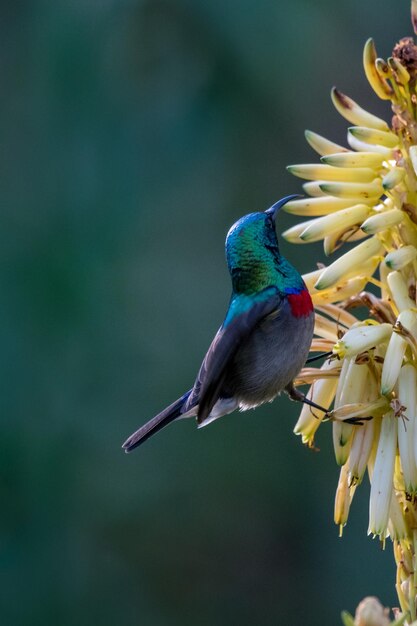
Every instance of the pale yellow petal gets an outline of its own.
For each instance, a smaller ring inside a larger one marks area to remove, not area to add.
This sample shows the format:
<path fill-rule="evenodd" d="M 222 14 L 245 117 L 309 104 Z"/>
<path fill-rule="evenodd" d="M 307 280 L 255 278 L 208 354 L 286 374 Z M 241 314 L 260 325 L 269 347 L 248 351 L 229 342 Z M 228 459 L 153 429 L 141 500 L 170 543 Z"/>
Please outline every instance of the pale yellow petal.
<path fill-rule="evenodd" d="M 417 255 L 417 250 L 413 245 L 408 245 L 391 252 L 385 257 L 385 262 L 388 267 L 392 270 L 399 270 L 403 268 L 410 263 L 416 259 Z M 305 231 L 301 234 L 304 235 Z M 303 236 L 300 237 L 304 240 Z"/>
<path fill-rule="evenodd" d="M 369 534 L 378 535 L 382 538 L 386 538 L 393 485 L 392 481 L 397 443 L 397 429 L 398 421 L 391 410 L 382 419 L 381 429 L 372 478 L 370 500 L 369 526 L 368 531 Z"/>
<path fill-rule="evenodd" d="M 338 198 L 326 196 L 327 197 L 304 198 L 287 202 L 283 207 L 285 211 L 291 214 L 308 217 L 321 216 L 362 203 L 369 204 L 373 201 L 368 201 L 363 198 L 358 197 L 344 198 Z"/>
<path fill-rule="evenodd" d="M 322 162 L 331 166 L 353 168 L 370 168 L 375 171 L 380 169 L 384 160 L 384 155 L 377 152 L 357 152 L 348 151 L 344 152 L 330 154 L 321 158 Z"/>
<path fill-rule="evenodd" d="M 370 210 L 369 206 L 364 204 L 361 204 L 341 210 L 336 213 L 319 218 L 311 222 L 300 235 L 300 238 L 305 241 L 317 241 L 334 232 L 338 232 L 355 225 L 360 225 L 366 218 L 369 214 Z"/>
<path fill-rule="evenodd" d="M 395 167 L 388 172 L 382 179 L 382 185 L 385 190 L 389 190 L 394 188 L 404 179 L 406 172 L 404 168 L 399 167 Z"/>
<path fill-rule="evenodd" d="M 305 130 L 305 137 L 310 146 L 320 155 L 323 156 L 327 154 L 336 153 L 347 152 L 347 149 L 310 130 Z"/>
<path fill-rule="evenodd" d="M 314 220 L 310 220 L 303 222 L 301 222 L 288 229 L 282 233 L 282 237 L 288 242 L 301 244 L 302 243 L 308 243 L 300 239 L 300 234 L 310 225 L 316 221 Z"/>
<path fill-rule="evenodd" d="M 362 265 L 372 257 L 380 255 L 382 251 L 382 247 L 380 242 L 377 238 L 373 237 L 359 244 L 339 258 L 323 271 L 319 279 L 314 286 L 317 290 L 324 289 L 330 287 L 341 280 L 343 277 L 348 275 L 358 269 L 358 273 Z"/>
<path fill-rule="evenodd" d="M 414 145 L 409 148 L 409 154 L 414 171 L 414 172 L 417 176 L 417 145 Z"/>
<path fill-rule="evenodd" d="M 407 346 L 406 340 L 397 333 L 393 332 L 389 341 L 385 357 L 381 378 L 381 393 L 387 395 L 391 393 L 396 383 L 399 376 L 404 356 Z"/>
<path fill-rule="evenodd" d="M 362 325 L 352 328 L 338 341 L 334 348 L 334 353 L 338 355 L 340 358 L 353 356 L 370 349 L 382 343 L 386 343 L 390 338 L 393 331 L 392 325 L 388 323 L 374 323 L 366 325 Z"/>
<path fill-rule="evenodd" d="M 394 154 L 393 150 L 384 146 L 375 144 L 371 144 L 363 141 L 353 136 L 349 131 L 347 135 L 347 140 L 350 147 L 354 150 L 367 153 L 372 152 L 376 153 L 382 156 L 386 160 L 391 160 Z"/>
<path fill-rule="evenodd" d="M 352 99 L 334 87 L 331 92 L 332 102 L 339 113 L 347 120 L 351 123 L 358 126 L 367 126 L 384 131 L 388 131 L 389 129 L 387 123 L 383 120 L 363 109 Z"/>
<path fill-rule="evenodd" d="M 325 416 L 324 412 L 304 404 L 297 422 L 294 428 L 294 433 L 302 436 L 303 443 L 311 443 L 318 428 L 322 420 Z M 307 394 L 307 398 L 313 401 L 317 404 L 329 409 L 333 401 L 337 385 L 337 378 L 323 378 L 312 384 Z M 334 361 L 325 361 L 321 369 L 328 372 L 338 369 L 338 364 Z"/>
<path fill-rule="evenodd" d="M 334 319 L 339 325 L 344 326 L 347 330 L 354 324 L 358 322 L 358 319 L 348 311 L 341 307 L 336 305 L 330 304 L 324 304 L 316 307 L 316 311 L 317 310 L 326 314 Z"/>
<path fill-rule="evenodd" d="M 338 232 L 334 232 L 326 236 L 323 241 L 323 246 L 324 252 L 326 256 L 330 256 L 333 252 L 337 250 L 346 242 L 352 243 L 363 239 L 367 237 L 367 234 L 362 231 L 359 227 L 359 225 L 355 225 Z"/>
<path fill-rule="evenodd" d="M 353 418 L 357 419 L 371 417 L 379 417 L 387 412 L 390 407 L 389 402 L 385 397 L 382 397 L 370 402 L 352 403 L 344 405 L 329 412 L 328 415 L 330 419 L 340 421 L 342 422 Z"/>
<path fill-rule="evenodd" d="M 377 55 L 374 43 L 372 39 L 368 39 L 365 45 L 363 53 L 363 62 L 365 73 L 369 83 L 376 93 L 381 99 L 388 100 L 392 97 L 393 92 L 390 86 L 378 73 L 375 66 L 375 62 L 377 58 Z"/>
<path fill-rule="evenodd" d="M 311 181 L 304 183 L 302 185 L 304 192 L 308 195 L 312 197 L 322 197 L 327 195 L 320 187 L 321 184 L 325 182 L 324 180 L 313 180 L 315 181 Z"/>
<path fill-rule="evenodd" d="M 416 305 L 414 301 L 410 298 L 408 290 L 407 285 L 400 271 L 393 271 L 388 274 L 387 279 L 388 285 L 393 298 L 398 310 L 401 311 L 414 308 Z"/>
<path fill-rule="evenodd" d="M 341 369 L 335 401 L 335 408 L 333 414 L 341 407 L 349 403 L 359 403 L 364 401 L 365 397 L 367 381 L 367 366 L 355 364 L 355 358 L 345 358 Z M 340 465 L 346 463 L 350 450 L 354 426 L 350 424 L 335 420 L 332 427 L 333 437 L 333 443 L 336 461 Z"/>
<path fill-rule="evenodd" d="M 320 314 L 316 313 L 315 318 L 315 322 L 314 331 L 315 335 L 332 341 L 335 343 L 338 339 L 338 334 L 340 327 L 337 323 Z"/>
<path fill-rule="evenodd" d="M 410 74 L 404 66 L 396 57 L 391 57 L 387 59 L 388 65 L 392 72 L 395 76 L 396 82 L 401 83 L 399 84 L 405 85 L 409 83 L 410 79 Z"/>
<path fill-rule="evenodd" d="M 382 181 L 378 178 L 369 183 L 343 182 L 336 182 L 324 183 L 320 185 L 320 189 L 330 195 L 339 198 L 360 198 L 362 202 L 368 200 L 375 202 L 383 194 L 384 190 L 382 186 Z"/>
<path fill-rule="evenodd" d="M 361 229 L 367 234 L 375 234 L 379 232 L 383 231 L 402 222 L 404 218 L 404 213 L 397 209 L 392 209 L 371 216 L 362 224 Z"/>
<path fill-rule="evenodd" d="M 319 163 L 317 164 L 305 164 L 291 165 L 287 166 L 287 170 L 292 174 L 298 177 L 309 180 L 337 181 L 344 182 L 371 183 L 375 178 L 375 171 L 370 168 L 341 168 Z"/>
<path fill-rule="evenodd" d="M 354 432 L 348 463 L 349 473 L 349 484 L 353 484 L 357 485 L 361 483 L 364 476 L 372 448 L 375 428 L 375 419 L 367 421 L 361 427 L 357 427 Z"/>
<path fill-rule="evenodd" d="M 334 521 L 340 528 L 339 534 L 342 535 L 342 528 L 346 525 L 348 518 L 350 506 L 354 492 L 354 487 L 350 488 L 348 484 L 348 470 L 346 465 L 341 466 L 339 480 L 336 492 L 334 511 Z"/>
<path fill-rule="evenodd" d="M 399 137 L 395 133 L 388 131 L 378 130 L 374 128 L 369 128 L 362 126 L 353 126 L 348 129 L 349 133 L 354 137 L 359 140 L 369 144 L 383 146 L 392 149 L 397 147 L 399 143 Z"/>
<path fill-rule="evenodd" d="M 317 305 L 329 303 L 335 303 L 343 301 L 351 297 L 356 295 L 363 290 L 368 282 L 369 278 L 368 276 L 359 276 L 349 279 L 343 283 L 332 288 L 316 292 L 312 291 L 311 296 L 314 304 Z"/>
<path fill-rule="evenodd" d="M 400 402 L 404 407 L 404 417 L 400 417 L 398 423 L 398 439 L 399 449 L 406 493 L 413 495 L 417 493 L 417 467 L 414 446 L 416 435 L 417 418 L 416 413 L 417 391 L 417 378 L 415 366 L 406 363 L 401 369 L 398 384 L 398 393 Z"/>

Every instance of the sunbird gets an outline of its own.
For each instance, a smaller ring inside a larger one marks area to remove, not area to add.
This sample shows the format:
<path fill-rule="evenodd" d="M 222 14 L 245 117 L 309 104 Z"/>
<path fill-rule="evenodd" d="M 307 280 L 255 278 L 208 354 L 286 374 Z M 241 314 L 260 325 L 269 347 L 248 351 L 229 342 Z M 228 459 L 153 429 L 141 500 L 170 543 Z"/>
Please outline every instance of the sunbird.
<path fill-rule="evenodd" d="M 280 200 L 264 212 L 254 212 L 240 218 L 230 229 L 226 238 L 226 259 L 232 282 L 232 294 L 225 318 L 214 338 L 202 363 L 193 387 L 173 403 L 132 434 L 122 446 L 128 453 L 176 419 L 195 416 L 200 427 L 239 408 L 244 411 L 272 401 L 283 390 L 293 399 L 304 402 L 322 411 L 327 411 L 310 400 L 294 387 L 293 381 L 305 363 L 310 349 L 314 326 L 314 310 L 312 300 L 300 273 L 280 252 L 275 227 L 275 217 L 283 204 L 299 196 L 290 195 Z"/>

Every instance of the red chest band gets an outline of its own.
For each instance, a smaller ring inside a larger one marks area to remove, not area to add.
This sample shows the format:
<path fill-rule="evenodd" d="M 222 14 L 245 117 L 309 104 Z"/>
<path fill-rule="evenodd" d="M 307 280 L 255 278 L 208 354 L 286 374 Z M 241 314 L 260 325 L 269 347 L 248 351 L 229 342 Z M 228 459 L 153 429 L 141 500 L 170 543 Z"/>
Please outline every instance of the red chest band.
<path fill-rule="evenodd" d="M 302 317 L 308 317 L 313 310 L 313 305 L 310 294 L 307 289 L 305 289 L 297 294 L 289 294 L 288 299 L 291 309 L 292 314 L 297 318 Z"/>

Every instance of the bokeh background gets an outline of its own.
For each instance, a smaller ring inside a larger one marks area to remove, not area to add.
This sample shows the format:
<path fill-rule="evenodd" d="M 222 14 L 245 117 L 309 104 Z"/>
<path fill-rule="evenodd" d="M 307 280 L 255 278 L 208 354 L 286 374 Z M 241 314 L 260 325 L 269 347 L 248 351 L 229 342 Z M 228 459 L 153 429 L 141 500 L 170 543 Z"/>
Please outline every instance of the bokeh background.
<path fill-rule="evenodd" d="M 342 541 L 333 522 L 333 501 L 338 473 L 332 454 L 330 426 L 319 429 L 320 454 L 306 450 L 292 432 L 299 408 L 284 397 L 254 412 L 232 415 L 198 432 L 191 420 L 172 426 L 129 457 L 119 447 L 131 431 L 190 387 L 206 349 L 225 312 L 230 286 L 224 260 L 224 236 L 232 222 L 244 213 L 266 208 L 283 195 L 301 190 L 300 182 L 285 172 L 285 164 L 316 160 L 303 138 L 306 127 L 344 143 L 346 124 L 332 108 L 328 91 L 333 84 L 388 120 L 390 111 L 372 93 L 362 73 L 361 57 L 364 40 L 373 35 L 382 56 L 387 56 L 396 40 L 411 33 L 408 0 L 303 1 L 159 0 L 24 0 L 0 4 L 1 281 L 3 289 L 0 308 L 2 424 L 0 442 L 0 621 L 2 625 L 122 626 L 337 625 L 342 607 L 352 611 L 365 594 L 378 594 L 387 605 L 395 605 L 393 553 L 366 536 L 368 484 L 359 489 Z M 319 246 L 298 248 L 282 242 L 283 252 L 305 272 L 324 256 Z M 282 231 L 297 219 L 283 214 L 279 226 Z"/>

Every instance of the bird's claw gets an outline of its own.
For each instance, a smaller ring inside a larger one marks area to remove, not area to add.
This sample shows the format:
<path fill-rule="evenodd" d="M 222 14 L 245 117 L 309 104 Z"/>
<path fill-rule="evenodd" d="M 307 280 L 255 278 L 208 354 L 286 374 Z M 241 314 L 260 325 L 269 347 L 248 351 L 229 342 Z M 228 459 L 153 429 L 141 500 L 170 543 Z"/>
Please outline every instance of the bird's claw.
<path fill-rule="evenodd" d="M 365 424 L 363 423 L 372 419 L 372 416 L 367 416 L 365 417 L 354 417 L 344 420 L 344 423 L 352 424 L 353 425 L 357 425 L 361 426 Z"/>
<path fill-rule="evenodd" d="M 327 415 L 329 410 L 317 404 L 305 396 L 305 395 L 295 388 L 291 382 L 285 389 L 288 395 L 292 400 L 300 402 L 318 410 L 322 412 Z M 316 415 L 311 411 L 314 417 L 321 419 Z"/>
<path fill-rule="evenodd" d="M 338 417 L 334 417 L 334 411 L 327 411 L 324 421 L 329 421 L 336 422 L 358 426 L 363 426 L 365 422 L 370 421 L 374 416 L 362 416 L 346 418 L 345 419 Z"/>

